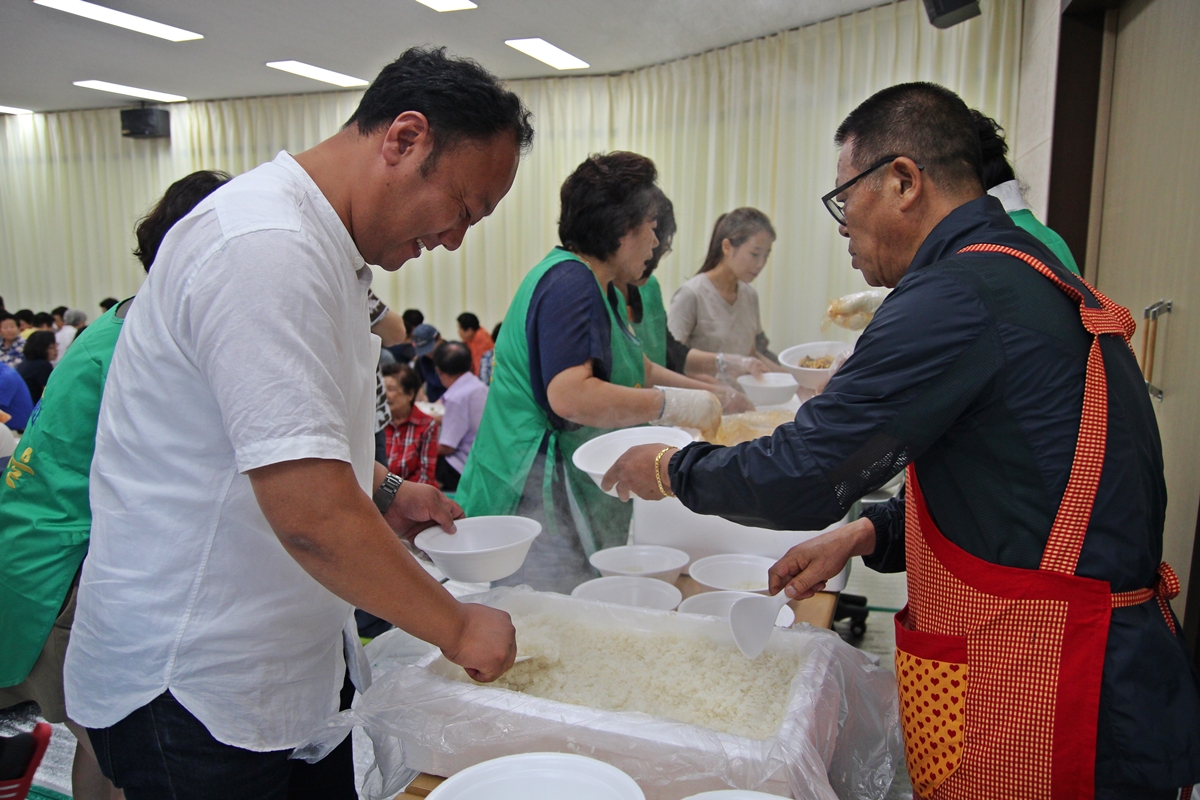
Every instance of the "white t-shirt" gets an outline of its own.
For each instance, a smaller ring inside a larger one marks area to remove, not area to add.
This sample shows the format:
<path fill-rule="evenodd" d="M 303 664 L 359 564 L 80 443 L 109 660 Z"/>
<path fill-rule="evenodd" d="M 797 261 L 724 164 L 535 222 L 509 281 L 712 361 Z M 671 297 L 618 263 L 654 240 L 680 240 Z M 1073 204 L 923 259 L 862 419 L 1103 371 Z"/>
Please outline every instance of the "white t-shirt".
<path fill-rule="evenodd" d="M 737 297 L 733 305 L 727 302 L 706 274 L 698 274 L 681 285 L 673 296 L 668 314 L 668 327 L 676 340 L 692 348 L 704 351 L 748 355 L 755 351 L 757 335 L 762 332 L 757 291 L 749 284 L 739 281 Z"/>
<path fill-rule="evenodd" d="M 279 543 L 256 502 L 246 471 L 304 457 L 349 461 L 364 491 L 371 491 L 375 376 L 380 340 L 369 332 L 366 297 L 372 275 L 340 219 L 311 178 L 286 152 L 273 161 L 237 178 L 206 199 L 168 233 L 118 339 L 101 406 L 91 477 L 92 530 L 63 679 L 70 718 L 92 729 L 111 726 L 168 689 L 220 742 L 260 752 L 295 747 L 337 708 L 344 672 L 341 633 L 351 607 L 310 577 Z"/>
<path fill-rule="evenodd" d="M 57 358 L 52 362 L 55 366 L 62 359 L 67 349 L 73 341 L 77 334 L 77 329 L 73 326 L 69 325 L 65 325 L 55 332 L 55 336 L 57 347 Z"/>

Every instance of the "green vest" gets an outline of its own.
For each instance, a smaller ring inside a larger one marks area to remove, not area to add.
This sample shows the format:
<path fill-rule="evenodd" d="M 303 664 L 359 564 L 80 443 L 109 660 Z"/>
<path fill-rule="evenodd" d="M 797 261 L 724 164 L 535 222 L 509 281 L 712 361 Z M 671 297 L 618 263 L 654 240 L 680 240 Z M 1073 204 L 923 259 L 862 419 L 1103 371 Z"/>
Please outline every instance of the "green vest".
<path fill-rule="evenodd" d="M 70 346 L 50 376 L 41 399 L 0 482 L 0 642 L 0 687 L 15 686 L 27 678 L 43 647 L 87 551 L 90 530 L 89 479 L 102 392 L 122 322 L 112 308 L 87 328 Z"/>
<path fill-rule="evenodd" d="M 579 531 L 585 554 L 627 542 L 632 506 L 601 492 L 590 477 L 576 468 L 570 458 L 580 445 L 606 430 L 588 427 L 572 431 L 558 431 L 534 398 L 531 383 L 526 328 L 529 305 L 539 281 L 555 265 L 578 258 L 566 250 L 555 248 L 524 278 L 505 317 L 495 349 L 493 377 L 480 427 L 464 469 L 455 497 L 469 516 L 510 515 L 516 510 L 529 473 L 544 439 L 548 438 L 543 496 L 549 526 L 554 526 L 552 482 L 558 460 L 563 459 L 569 489 L 581 512 L 587 529 Z M 604 304 L 610 319 L 613 366 L 610 383 L 639 388 L 645 381 L 642 345 L 630 330 L 623 300 L 616 313 L 606 299 Z M 597 282 L 597 292 L 605 293 Z"/>
<path fill-rule="evenodd" d="M 651 362 L 666 367 L 667 343 L 666 337 L 667 327 L 667 316 L 662 297 L 661 287 L 656 276 L 652 275 L 646 284 L 638 289 L 643 309 L 641 322 L 633 325 L 636 335 L 642 343 L 645 355 Z"/>
<path fill-rule="evenodd" d="M 1029 209 L 1019 209 L 1008 213 L 1014 223 L 1031 234 L 1055 254 L 1067 269 L 1077 275 L 1081 274 L 1072 253 L 1065 242 L 1059 234 L 1039 221 Z"/>

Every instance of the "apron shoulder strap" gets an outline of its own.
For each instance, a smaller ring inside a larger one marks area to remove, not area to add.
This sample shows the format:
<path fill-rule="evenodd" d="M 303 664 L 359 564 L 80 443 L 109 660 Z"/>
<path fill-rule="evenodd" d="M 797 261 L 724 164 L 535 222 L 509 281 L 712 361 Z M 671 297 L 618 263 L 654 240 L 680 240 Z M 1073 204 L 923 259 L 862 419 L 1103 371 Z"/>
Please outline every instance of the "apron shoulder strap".
<path fill-rule="evenodd" d="M 1087 530 L 1105 457 L 1108 407 L 1107 380 L 1099 336 L 1108 334 L 1121 335 L 1128 344 L 1136 328 L 1130 312 L 1081 280 L 1099 306 L 1088 306 L 1085 294 L 1059 277 L 1053 270 L 1032 255 L 1006 246 L 991 244 L 976 244 L 960 249 L 959 253 L 991 252 L 1009 255 L 1027 263 L 1075 301 L 1079 307 L 1082 325 L 1093 337 L 1088 357 L 1081 422 L 1070 476 L 1044 551 L 1040 569 L 1074 575 Z"/>

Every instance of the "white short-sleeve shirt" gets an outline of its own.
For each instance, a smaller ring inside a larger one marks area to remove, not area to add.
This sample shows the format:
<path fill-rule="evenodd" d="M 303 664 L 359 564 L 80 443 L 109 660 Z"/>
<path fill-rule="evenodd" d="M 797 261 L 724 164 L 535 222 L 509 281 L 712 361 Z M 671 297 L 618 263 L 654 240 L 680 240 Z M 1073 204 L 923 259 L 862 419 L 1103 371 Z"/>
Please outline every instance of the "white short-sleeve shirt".
<path fill-rule="evenodd" d="M 286 552 L 259 510 L 246 471 L 303 457 L 349 461 L 364 492 L 371 491 L 375 376 L 380 340 L 368 331 L 367 293 L 372 275 L 346 229 L 316 184 L 291 156 L 282 152 L 275 160 L 237 178 L 203 201 L 167 234 L 118 339 L 101 406 L 91 478 L 92 531 L 63 678 L 70 718 L 91 729 L 111 726 L 168 689 L 220 742 L 257 751 L 293 748 L 336 708 L 344 673 L 341 632 L 351 607 L 319 584 Z"/>

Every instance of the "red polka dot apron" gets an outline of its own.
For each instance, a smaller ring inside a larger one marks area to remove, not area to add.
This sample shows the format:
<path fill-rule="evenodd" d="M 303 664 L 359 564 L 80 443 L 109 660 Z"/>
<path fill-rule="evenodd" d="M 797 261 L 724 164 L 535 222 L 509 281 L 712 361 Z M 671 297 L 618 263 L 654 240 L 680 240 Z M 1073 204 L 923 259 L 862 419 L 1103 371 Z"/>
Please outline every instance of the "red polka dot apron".
<path fill-rule="evenodd" d="M 1107 582 L 1075 575 L 1104 460 L 1107 425 L 1107 384 L 1099 336 L 1120 335 L 1128 342 L 1136 327 L 1128 311 L 1092 289 L 1100 308 L 1086 306 L 1083 294 L 1033 257 L 1007 247 L 980 244 L 959 252 L 1000 252 L 1025 261 L 1078 303 L 1083 325 L 1094 336 L 1088 358 L 1081 425 L 1070 477 L 1038 570 L 1000 566 L 976 558 L 947 540 L 934 524 L 921 490 L 914 464 L 907 467 L 906 539 L 909 603 L 896 617 L 896 664 L 906 761 L 916 797 L 926 800 L 1059 800 L 1093 798 L 1096 733 L 1102 676 L 1111 608 L 1158 599 L 1173 630 L 1168 601 L 1179 584 L 1165 563 L 1156 588 L 1113 595 Z"/>

